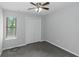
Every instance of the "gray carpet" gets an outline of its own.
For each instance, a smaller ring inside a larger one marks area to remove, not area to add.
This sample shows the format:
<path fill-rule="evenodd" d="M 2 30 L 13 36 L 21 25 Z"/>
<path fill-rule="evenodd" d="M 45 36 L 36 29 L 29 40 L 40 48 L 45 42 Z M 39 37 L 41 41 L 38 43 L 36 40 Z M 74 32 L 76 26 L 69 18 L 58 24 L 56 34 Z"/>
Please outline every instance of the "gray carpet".
<path fill-rule="evenodd" d="M 2 57 L 76 57 L 76 56 L 72 54 L 57 47 L 47 42 L 38 42 L 36 43 L 29 44 L 25 46 L 24 46 L 11 49 L 4 50 L 1 56 Z"/>

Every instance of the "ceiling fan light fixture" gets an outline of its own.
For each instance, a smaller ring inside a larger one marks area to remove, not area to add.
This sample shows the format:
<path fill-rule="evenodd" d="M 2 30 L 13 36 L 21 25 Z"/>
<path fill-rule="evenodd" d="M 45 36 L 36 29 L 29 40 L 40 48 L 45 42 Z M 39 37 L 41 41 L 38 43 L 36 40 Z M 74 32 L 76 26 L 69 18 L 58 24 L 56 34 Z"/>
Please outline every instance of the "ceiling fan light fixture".
<path fill-rule="evenodd" d="M 35 11 L 39 13 L 40 12 L 42 11 L 42 8 L 36 8 Z"/>
<path fill-rule="evenodd" d="M 36 7 L 32 8 L 28 8 L 28 10 L 32 10 L 33 9 L 38 13 L 39 13 L 43 10 L 47 10 L 48 12 L 49 8 L 45 6 L 49 5 L 49 2 L 41 3 L 43 2 L 39 2 L 33 3 L 35 2 L 30 2 L 30 4 L 31 4 Z"/>

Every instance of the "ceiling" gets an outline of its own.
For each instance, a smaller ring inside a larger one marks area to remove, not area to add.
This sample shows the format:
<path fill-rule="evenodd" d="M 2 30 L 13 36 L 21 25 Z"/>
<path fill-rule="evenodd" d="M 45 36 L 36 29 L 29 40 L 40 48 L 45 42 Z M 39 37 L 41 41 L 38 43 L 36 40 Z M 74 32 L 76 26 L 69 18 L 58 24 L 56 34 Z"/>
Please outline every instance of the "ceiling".
<path fill-rule="evenodd" d="M 28 8 L 33 7 L 35 7 L 28 2 L 0 2 L 0 7 L 4 8 L 3 9 L 15 11 L 25 12 L 34 13 L 32 14 L 37 14 L 35 11 L 36 10 L 27 10 Z M 54 11 L 62 8 L 68 5 L 70 5 L 74 3 L 77 3 L 75 2 L 50 2 L 50 3 L 47 7 L 51 8 L 48 10 L 50 11 L 43 10 L 38 14 L 42 15 L 45 15 L 51 12 L 55 12 Z M 43 1 L 42 3 L 44 3 Z"/>

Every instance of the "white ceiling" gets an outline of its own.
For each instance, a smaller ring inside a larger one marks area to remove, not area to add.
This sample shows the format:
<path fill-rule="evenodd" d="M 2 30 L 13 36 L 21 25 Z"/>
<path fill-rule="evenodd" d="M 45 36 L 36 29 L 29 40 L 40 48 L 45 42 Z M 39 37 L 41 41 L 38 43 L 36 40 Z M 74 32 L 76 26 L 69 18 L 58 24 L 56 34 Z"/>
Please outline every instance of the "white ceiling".
<path fill-rule="evenodd" d="M 36 10 L 27 10 L 28 8 L 33 7 L 35 7 L 28 2 L 0 2 L 0 6 L 4 9 L 8 10 L 17 11 L 26 12 L 38 14 L 34 11 Z M 58 9 L 62 8 L 68 5 L 70 5 L 74 3 L 77 3 L 75 2 L 71 3 L 73 2 L 50 2 L 50 5 L 46 6 L 50 8 L 49 11 L 43 10 L 42 11 L 41 13 L 40 11 L 40 15 L 45 15 L 53 11 L 53 12 Z M 43 3 L 44 3 L 44 2 L 43 1 Z"/>

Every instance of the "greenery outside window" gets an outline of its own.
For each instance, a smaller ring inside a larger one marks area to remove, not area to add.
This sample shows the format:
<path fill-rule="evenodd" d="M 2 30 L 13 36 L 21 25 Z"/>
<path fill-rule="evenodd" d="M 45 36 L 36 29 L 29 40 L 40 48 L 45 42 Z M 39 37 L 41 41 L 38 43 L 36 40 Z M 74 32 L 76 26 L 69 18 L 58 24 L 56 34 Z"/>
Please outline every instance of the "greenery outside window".
<path fill-rule="evenodd" d="M 16 36 L 16 17 L 12 16 L 10 16 L 6 18 L 6 37 L 9 37 L 7 36 L 11 37 Z"/>

